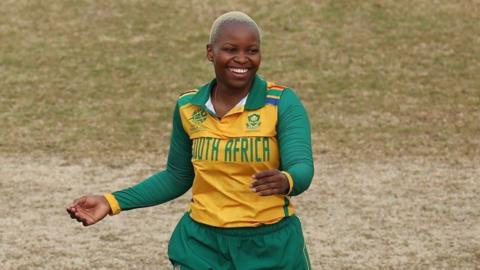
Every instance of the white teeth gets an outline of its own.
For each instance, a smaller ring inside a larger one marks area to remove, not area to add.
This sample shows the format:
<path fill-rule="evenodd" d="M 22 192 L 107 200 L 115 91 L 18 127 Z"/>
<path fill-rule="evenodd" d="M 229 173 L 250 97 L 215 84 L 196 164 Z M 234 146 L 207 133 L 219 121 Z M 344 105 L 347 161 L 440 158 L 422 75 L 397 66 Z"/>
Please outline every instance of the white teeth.
<path fill-rule="evenodd" d="M 242 74 L 247 72 L 248 70 L 248 69 L 232 68 L 230 68 L 231 71 L 235 73 L 240 73 Z"/>

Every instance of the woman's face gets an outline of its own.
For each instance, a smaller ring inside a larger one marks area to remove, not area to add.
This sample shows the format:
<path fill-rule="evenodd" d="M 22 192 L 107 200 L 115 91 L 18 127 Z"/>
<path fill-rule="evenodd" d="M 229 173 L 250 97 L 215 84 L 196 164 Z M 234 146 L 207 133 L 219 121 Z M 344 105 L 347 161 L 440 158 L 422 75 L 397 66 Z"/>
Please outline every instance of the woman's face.
<path fill-rule="evenodd" d="M 216 40 L 211 44 L 207 45 L 207 58 L 213 63 L 217 81 L 232 90 L 242 90 L 249 89 L 261 62 L 260 42 L 258 33 L 255 28 L 245 23 L 232 23 L 223 25 L 220 29 Z"/>

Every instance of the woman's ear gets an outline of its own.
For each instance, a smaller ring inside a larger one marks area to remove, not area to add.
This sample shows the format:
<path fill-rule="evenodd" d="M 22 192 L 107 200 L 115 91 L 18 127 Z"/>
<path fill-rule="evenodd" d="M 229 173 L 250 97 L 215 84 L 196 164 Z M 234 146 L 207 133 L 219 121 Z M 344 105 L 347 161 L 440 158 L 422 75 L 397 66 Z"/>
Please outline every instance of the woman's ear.
<path fill-rule="evenodd" d="M 213 62 L 213 49 L 211 45 L 209 44 L 207 44 L 206 47 L 206 53 L 207 59 L 211 62 Z"/>

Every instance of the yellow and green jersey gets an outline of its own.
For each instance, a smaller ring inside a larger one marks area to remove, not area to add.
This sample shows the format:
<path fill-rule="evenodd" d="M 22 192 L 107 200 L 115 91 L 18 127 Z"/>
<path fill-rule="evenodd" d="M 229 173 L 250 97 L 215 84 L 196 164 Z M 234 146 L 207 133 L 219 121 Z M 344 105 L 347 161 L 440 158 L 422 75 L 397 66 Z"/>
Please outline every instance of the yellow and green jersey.
<path fill-rule="evenodd" d="M 170 150 L 166 169 L 132 187 L 106 195 L 114 213 L 124 210 L 155 205 L 176 198 L 192 187 L 192 198 L 189 208 L 190 215 L 195 221 L 217 227 L 253 227 L 258 225 L 275 223 L 284 217 L 294 214 L 294 209 L 289 196 L 297 195 L 307 189 L 313 177 L 313 165 L 309 122 L 306 111 L 298 98 L 291 89 L 266 82 L 257 75 L 247 97 L 220 119 L 216 116 L 210 102 L 210 94 L 217 80 L 179 96 L 174 113 Z M 250 187 L 253 181 L 252 174 L 269 169 L 279 169 L 285 173 L 290 182 L 290 191 L 288 195 L 259 196 Z"/>

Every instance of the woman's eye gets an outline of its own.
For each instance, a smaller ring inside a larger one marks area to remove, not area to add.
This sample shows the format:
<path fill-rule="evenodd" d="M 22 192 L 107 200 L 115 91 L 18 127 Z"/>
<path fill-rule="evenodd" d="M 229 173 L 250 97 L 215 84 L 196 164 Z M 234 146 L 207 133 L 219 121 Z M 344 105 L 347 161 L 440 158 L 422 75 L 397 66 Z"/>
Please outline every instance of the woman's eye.
<path fill-rule="evenodd" d="M 231 47 L 227 48 L 224 48 L 224 52 L 225 51 L 230 53 L 235 52 L 235 48 L 229 48 Z"/>
<path fill-rule="evenodd" d="M 258 53 L 259 50 L 257 49 L 250 49 L 249 52 L 250 54 L 254 54 Z"/>

